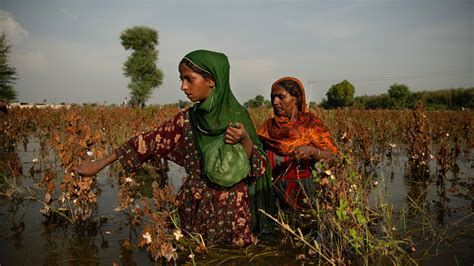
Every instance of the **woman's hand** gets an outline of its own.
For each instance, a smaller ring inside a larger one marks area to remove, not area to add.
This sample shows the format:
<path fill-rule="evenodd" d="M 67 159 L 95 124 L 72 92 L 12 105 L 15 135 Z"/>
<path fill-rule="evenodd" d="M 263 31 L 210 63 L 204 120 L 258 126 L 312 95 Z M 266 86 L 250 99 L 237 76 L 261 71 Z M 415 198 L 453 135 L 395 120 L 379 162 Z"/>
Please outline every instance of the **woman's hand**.
<path fill-rule="evenodd" d="M 92 176 L 96 174 L 101 170 L 100 166 L 97 161 L 93 161 L 87 160 L 83 162 L 78 166 L 72 167 L 71 170 L 81 175 L 88 176 Z"/>
<path fill-rule="evenodd" d="M 117 154 L 113 153 L 99 160 L 95 161 L 85 160 L 81 165 L 74 167 L 71 168 L 71 170 L 79 174 L 86 176 L 92 176 L 96 174 L 102 169 L 117 159 L 116 155 Z"/>
<path fill-rule="evenodd" d="M 315 160 L 327 160 L 332 159 L 334 155 L 330 151 L 324 150 L 319 149 L 313 146 L 307 145 L 303 145 L 298 147 L 290 154 L 290 159 L 293 160 L 297 160 L 307 158 L 311 158 Z"/>
<path fill-rule="evenodd" d="M 293 160 L 298 160 L 306 158 L 316 158 L 319 151 L 318 149 L 312 146 L 307 145 L 303 145 L 296 148 L 290 155 L 290 159 Z"/>
<path fill-rule="evenodd" d="M 225 142 L 228 144 L 235 144 L 241 142 L 247 138 L 249 138 L 243 124 L 236 122 L 229 124 L 226 130 L 225 135 Z"/>
<path fill-rule="evenodd" d="M 248 134 L 243 124 L 238 122 L 234 122 L 234 123 L 229 124 L 226 130 L 225 135 L 225 143 L 233 145 L 238 143 L 242 143 L 243 146 L 246 151 L 248 158 L 250 158 L 252 151 L 253 147 L 253 143 Z"/>

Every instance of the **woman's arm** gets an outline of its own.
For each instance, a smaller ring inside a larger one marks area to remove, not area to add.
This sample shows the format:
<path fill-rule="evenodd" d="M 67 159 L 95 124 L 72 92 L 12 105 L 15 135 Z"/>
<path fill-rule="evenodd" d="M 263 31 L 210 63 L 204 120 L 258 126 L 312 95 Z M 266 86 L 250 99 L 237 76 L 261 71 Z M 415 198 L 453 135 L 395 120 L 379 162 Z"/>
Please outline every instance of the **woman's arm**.
<path fill-rule="evenodd" d="M 164 156 L 170 153 L 183 138 L 184 116 L 182 113 L 178 113 L 176 116 L 159 127 L 154 130 L 144 133 L 142 133 L 130 139 L 119 147 L 111 154 L 97 161 L 84 161 L 80 166 L 72 168 L 72 170 L 80 174 L 88 176 L 94 175 L 96 174 L 105 167 L 116 160 L 119 160 L 126 171 L 132 171 L 144 162 L 150 159 L 157 157 Z"/>
<path fill-rule="evenodd" d="M 227 127 L 227 129 L 225 133 L 225 142 L 228 144 L 236 144 L 240 142 L 243 146 L 247 154 L 248 158 L 250 158 L 252 154 L 253 147 L 253 143 L 246 130 L 243 124 L 236 122 L 237 123 L 233 123 Z"/>
<path fill-rule="evenodd" d="M 290 156 L 291 160 L 297 160 L 305 158 L 311 158 L 315 160 L 327 160 L 332 159 L 334 154 L 331 151 L 319 149 L 313 146 L 309 145 L 304 145 L 296 148 Z"/>
<path fill-rule="evenodd" d="M 96 174 L 105 167 L 110 164 L 116 160 L 117 160 L 117 157 L 115 153 L 113 153 L 99 160 L 93 161 L 88 160 L 83 162 L 80 166 L 72 167 L 72 171 L 73 171 L 85 176 L 92 176 Z"/>

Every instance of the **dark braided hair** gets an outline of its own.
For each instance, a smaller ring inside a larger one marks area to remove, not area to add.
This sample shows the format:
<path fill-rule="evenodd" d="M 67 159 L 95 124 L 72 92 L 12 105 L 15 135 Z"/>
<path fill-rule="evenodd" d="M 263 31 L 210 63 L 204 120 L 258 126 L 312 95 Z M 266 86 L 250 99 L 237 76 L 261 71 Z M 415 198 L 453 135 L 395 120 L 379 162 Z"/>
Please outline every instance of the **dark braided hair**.
<path fill-rule="evenodd" d="M 183 58 L 180 63 L 180 64 L 182 63 L 189 67 L 192 71 L 197 73 L 201 75 L 204 79 L 208 79 L 213 80 L 215 81 L 214 77 L 209 73 L 204 71 L 198 67 L 196 65 L 186 58 Z"/>
<path fill-rule="evenodd" d="M 282 86 L 289 94 L 297 98 L 297 106 L 299 111 L 302 111 L 302 107 L 303 105 L 302 100 L 302 96 L 301 89 L 298 83 L 292 80 L 284 80 L 280 82 L 279 81 L 278 85 Z"/>

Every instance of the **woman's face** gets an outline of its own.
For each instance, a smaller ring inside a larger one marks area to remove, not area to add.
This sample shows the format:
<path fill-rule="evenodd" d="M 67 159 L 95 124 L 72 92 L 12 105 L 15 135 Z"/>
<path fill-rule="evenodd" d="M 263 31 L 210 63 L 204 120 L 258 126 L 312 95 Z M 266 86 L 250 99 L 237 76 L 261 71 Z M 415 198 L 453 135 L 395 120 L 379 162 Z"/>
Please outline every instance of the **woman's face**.
<path fill-rule="evenodd" d="M 276 86 L 272 88 L 271 96 L 271 100 L 275 116 L 286 117 L 291 119 L 295 118 L 298 111 L 297 104 L 297 98 L 288 92 L 280 85 L 276 85 Z"/>
<path fill-rule="evenodd" d="M 192 102 L 205 101 L 210 95 L 214 86 L 214 81 L 211 79 L 206 79 L 200 74 L 195 72 L 189 67 L 186 64 L 182 63 L 179 66 L 180 77 L 181 83 L 181 89 Z"/>

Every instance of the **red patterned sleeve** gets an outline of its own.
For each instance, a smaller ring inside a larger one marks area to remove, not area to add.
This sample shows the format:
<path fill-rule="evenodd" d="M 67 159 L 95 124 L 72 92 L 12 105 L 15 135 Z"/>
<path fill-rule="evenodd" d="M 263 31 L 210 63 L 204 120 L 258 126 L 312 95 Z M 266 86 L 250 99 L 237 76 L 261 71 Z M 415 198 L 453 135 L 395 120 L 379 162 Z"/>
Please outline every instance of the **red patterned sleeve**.
<path fill-rule="evenodd" d="M 249 175 L 255 177 L 261 176 L 265 174 L 266 169 L 267 165 L 267 157 L 254 145 L 251 156 L 250 161 L 251 165 L 251 169 Z"/>
<path fill-rule="evenodd" d="M 142 133 L 130 139 L 115 150 L 118 159 L 126 171 L 132 171 L 143 163 L 153 158 L 160 157 L 167 155 L 173 150 L 183 137 L 184 119 L 184 114 L 180 112 L 173 118 L 154 130 L 144 133 Z"/>

